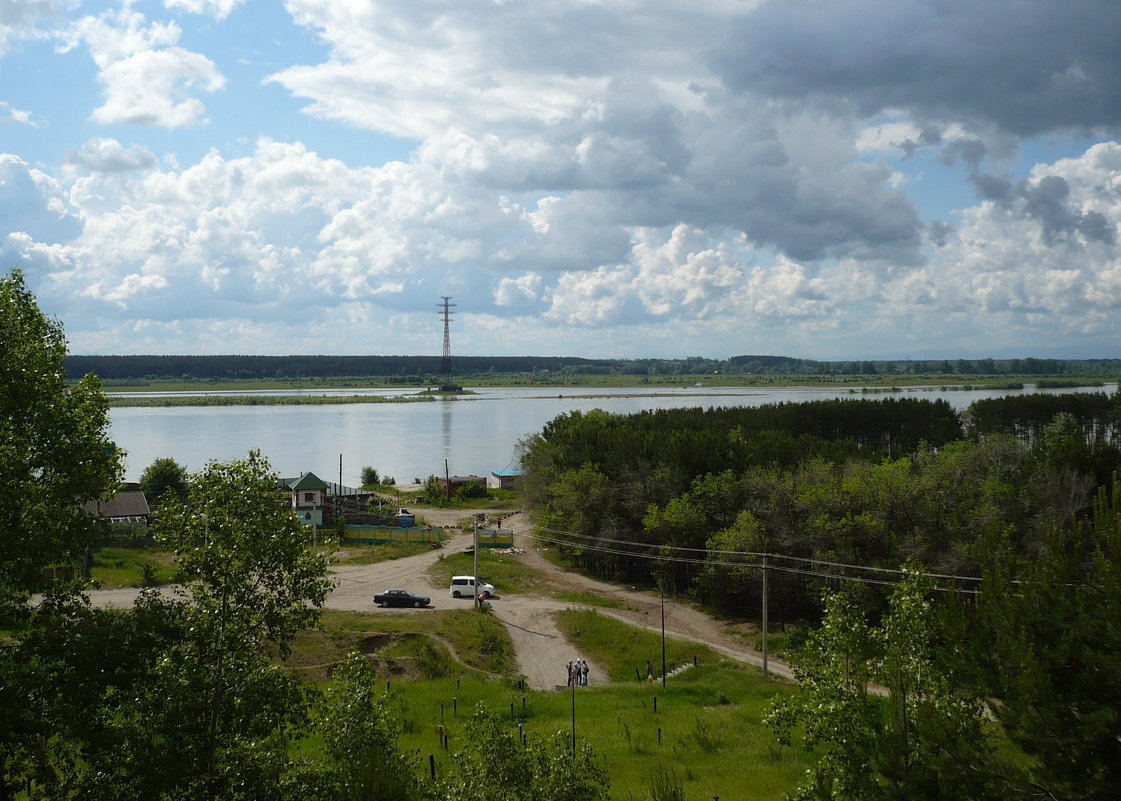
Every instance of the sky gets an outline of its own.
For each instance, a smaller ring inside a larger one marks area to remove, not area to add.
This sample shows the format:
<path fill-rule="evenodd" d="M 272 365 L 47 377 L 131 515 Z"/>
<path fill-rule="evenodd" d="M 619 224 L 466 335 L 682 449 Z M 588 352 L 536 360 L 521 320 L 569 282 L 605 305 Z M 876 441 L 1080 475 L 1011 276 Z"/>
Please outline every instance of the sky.
<path fill-rule="evenodd" d="M 772 354 L 826 360 L 990 357 L 1117 358 L 1121 337 L 1121 3 L 1113 0 L 267 0 L 0 0 L 0 271 L 20 267 L 44 309 L 64 324 L 73 354 L 441 354 L 443 297 L 452 299 L 452 355 L 539 355 L 629 358 Z"/>

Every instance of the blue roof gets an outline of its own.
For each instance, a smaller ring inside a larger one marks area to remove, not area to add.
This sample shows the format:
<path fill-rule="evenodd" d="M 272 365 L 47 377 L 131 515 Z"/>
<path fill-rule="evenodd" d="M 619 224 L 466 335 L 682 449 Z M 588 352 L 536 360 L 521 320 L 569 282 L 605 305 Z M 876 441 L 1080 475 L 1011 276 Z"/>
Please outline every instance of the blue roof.
<path fill-rule="evenodd" d="M 496 476 L 505 476 L 509 477 L 514 476 L 522 476 L 522 471 L 515 469 L 502 469 L 492 471 L 492 474 Z"/>

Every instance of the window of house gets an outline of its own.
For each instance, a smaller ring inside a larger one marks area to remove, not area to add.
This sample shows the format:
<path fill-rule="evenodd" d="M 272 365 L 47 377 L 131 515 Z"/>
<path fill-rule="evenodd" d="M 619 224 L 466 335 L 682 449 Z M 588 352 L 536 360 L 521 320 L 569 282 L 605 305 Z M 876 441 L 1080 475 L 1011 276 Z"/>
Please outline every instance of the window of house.
<path fill-rule="evenodd" d="M 304 492 L 304 502 L 314 502 L 315 498 L 315 494 L 311 492 Z"/>

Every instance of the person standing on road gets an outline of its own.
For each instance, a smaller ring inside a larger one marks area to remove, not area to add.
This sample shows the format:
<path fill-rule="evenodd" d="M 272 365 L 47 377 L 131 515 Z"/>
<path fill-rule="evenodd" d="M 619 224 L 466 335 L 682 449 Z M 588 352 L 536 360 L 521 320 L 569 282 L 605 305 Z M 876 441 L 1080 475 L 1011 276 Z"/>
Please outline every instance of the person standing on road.
<path fill-rule="evenodd" d="M 567 676 L 567 686 L 571 687 L 573 682 L 574 663 L 570 661 L 566 664 Z"/>
<path fill-rule="evenodd" d="M 587 661 L 583 659 L 581 666 L 581 685 L 587 686 L 588 682 L 588 677 L 589 669 Z"/>

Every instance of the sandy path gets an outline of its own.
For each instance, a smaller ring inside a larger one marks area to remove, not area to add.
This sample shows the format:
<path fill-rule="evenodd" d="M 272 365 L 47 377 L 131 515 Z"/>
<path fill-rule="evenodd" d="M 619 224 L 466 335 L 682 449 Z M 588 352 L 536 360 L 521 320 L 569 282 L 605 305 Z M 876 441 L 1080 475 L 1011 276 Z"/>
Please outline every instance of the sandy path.
<path fill-rule="evenodd" d="M 557 629 L 553 615 L 559 610 L 582 606 L 539 595 L 504 593 L 499 585 L 498 594 L 491 602 L 492 611 L 508 628 L 522 673 L 529 687 L 542 691 L 566 685 L 565 663 L 578 657 L 585 658 Z M 383 611 L 372 603 L 373 594 L 396 586 L 432 597 L 431 609 L 470 608 L 471 599 L 452 599 L 447 586 L 435 586 L 428 580 L 427 569 L 444 554 L 467 548 L 471 542 L 470 531 L 453 533 L 444 547 L 401 559 L 370 565 L 336 565 L 332 572 L 338 584 L 326 601 L 327 608 L 375 613 Z M 661 631 L 661 607 L 658 595 L 633 591 L 557 568 L 540 553 L 529 534 L 529 522 L 521 515 L 506 516 L 506 525 L 514 529 L 516 544 L 525 551 L 518 558 L 547 576 L 545 584 L 555 590 L 565 589 L 586 592 L 624 602 L 630 609 L 595 607 L 598 612 L 649 630 Z M 665 603 L 665 635 L 704 643 L 730 658 L 762 666 L 762 656 L 729 631 L 729 627 L 687 604 L 667 599 Z M 100 606 L 130 606 L 140 592 L 134 589 L 91 591 L 91 601 Z M 455 525 L 466 515 L 460 510 L 424 510 L 421 514 L 432 525 Z M 606 682 L 604 671 L 589 660 L 589 685 Z M 791 679 L 789 668 L 771 658 L 769 665 L 771 673 Z M 426 609 L 404 610 L 423 615 Z"/>

